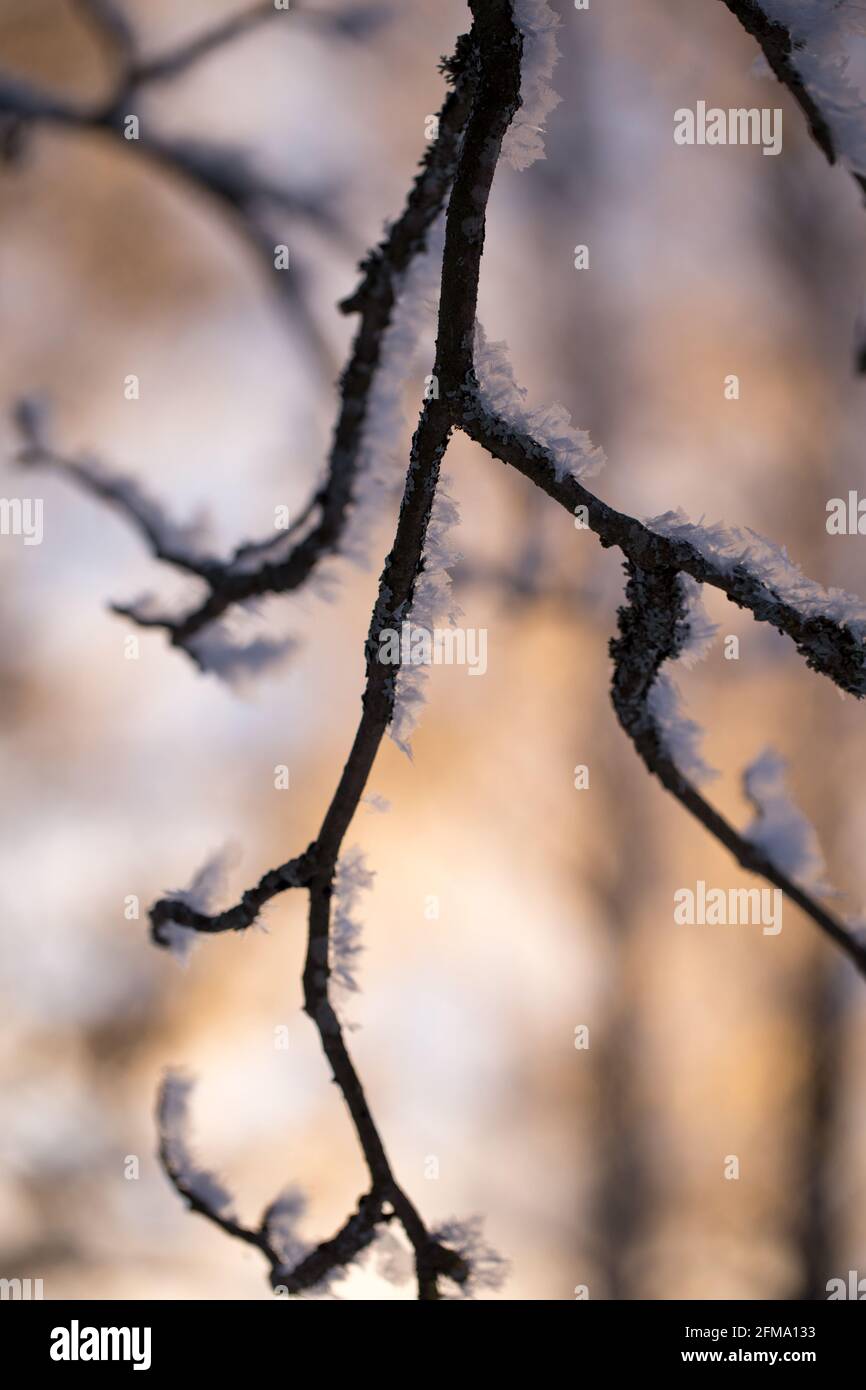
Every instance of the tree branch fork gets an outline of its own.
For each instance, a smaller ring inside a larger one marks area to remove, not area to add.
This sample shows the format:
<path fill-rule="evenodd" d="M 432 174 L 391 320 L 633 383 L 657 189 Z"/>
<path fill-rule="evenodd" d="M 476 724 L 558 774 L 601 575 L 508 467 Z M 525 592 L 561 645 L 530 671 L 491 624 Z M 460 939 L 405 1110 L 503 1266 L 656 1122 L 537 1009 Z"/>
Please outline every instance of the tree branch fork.
<path fill-rule="evenodd" d="M 79 482 L 125 511 L 159 558 L 203 578 L 210 592 L 205 603 L 180 623 L 158 621 L 177 646 L 250 593 L 283 592 L 302 586 L 323 556 L 337 549 L 354 500 L 367 404 L 387 328 L 409 266 L 425 247 L 434 221 L 447 204 L 434 365 L 439 395 L 424 402 L 414 434 L 396 532 L 383 568 L 365 645 L 366 673 L 361 715 L 344 768 L 315 838 L 301 854 L 269 872 L 232 907 L 211 915 L 178 895 L 161 899 L 149 911 L 153 942 L 166 947 L 176 928 L 205 935 L 247 930 L 274 896 L 295 888 L 308 895 L 308 936 L 303 978 L 304 1009 L 319 1033 L 322 1049 L 347 1107 L 369 1172 L 370 1185 L 339 1232 L 288 1266 L 271 1236 L 267 1211 L 258 1227 L 246 1227 L 207 1198 L 188 1179 L 161 1124 L 161 1158 L 172 1182 L 190 1206 L 226 1233 L 258 1248 L 269 1263 L 273 1288 L 292 1294 L 315 1288 L 366 1250 L 380 1230 L 397 1221 L 413 1249 L 419 1299 L 441 1298 L 443 1279 L 460 1289 L 471 1285 L 472 1265 L 465 1253 L 432 1233 L 395 1177 L 344 1037 L 329 989 L 333 884 L 342 846 L 395 708 L 394 672 L 378 661 L 379 633 L 406 617 L 425 567 L 425 545 L 443 457 L 453 432 L 460 431 L 541 489 L 572 516 L 581 507 L 601 545 L 621 550 L 629 580 L 613 643 L 613 709 L 648 770 L 747 869 L 781 888 L 866 976 L 866 942 L 717 813 L 676 766 L 653 717 L 649 697 L 663 664 L 679 657 L 689 633 L 683 578 L 719 588 L 732 601 L 789 637 L 808 665 L 860 699 L 866 692 L 866 648 L 851 625 L 802 609 L 745 564 L 723 565 L 691 542 L 662 534 L 600 500 L 577 476 L 563 475 L 551 450 L 488 408 L 475 369 L 476 313 L 487 204 L 504 135 L 521 103 L 522 36 L 510 0 L 469 0 L 474 23 L 445 69 L 453 86 L 440 115 L 439 135 L 424 161 L 402 216 L 364 264 L 362 282 L 342 308 L 360 315 L 360 325 L 341 384 L 341 402 L 327 476 L 307 510 L 319 520 L 279 558 L 240 571 L 237 558 L 255 553 L 256 545 L 241 546 L 229 562 L 197 562 L 165 545 L 136 501 L 52 450 L 26 413 L 21 421 L 24 463 L 79 469 Z M 790 80 L 790 55 L 775 32 L 758 40 L 774 46 L 777 76 Z M 830 157 L 823 128 L 803 95 L 795 92 L 819 144 Z M 734 13 L 758 8 L 725 0 Z"/>

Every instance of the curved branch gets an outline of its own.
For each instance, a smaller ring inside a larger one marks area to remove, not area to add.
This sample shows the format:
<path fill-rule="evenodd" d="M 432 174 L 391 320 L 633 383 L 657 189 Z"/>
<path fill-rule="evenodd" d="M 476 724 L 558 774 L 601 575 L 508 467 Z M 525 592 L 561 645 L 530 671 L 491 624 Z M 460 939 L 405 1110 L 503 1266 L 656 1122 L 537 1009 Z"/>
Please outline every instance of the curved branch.
<path fill-rule="evenodd" d="M 768 855 L 728 823 L 684 776 L 669 753 L 647 701 L 662 664 L 677 657 L 681 649 L 686 608 L 677 570 L 669 568 L 646 570 L 627 560 L 626 605 L 619 610 L 620 637 L 611 641 L 610 649 L 614 662 L 612 701 L 619 720 L 649 772 L 731 853 L 742 868 L 769 881 L 800 907 L 849 958 L 862 974 L 866 975 L 866 942 L 825 909 L 815 896 L 779 869 Z"/>
<path fill-rule="evenodd" d="M 310 222 L 319 232 L 346 243 L 345 231 L 322 201 L 299 195 L 262 177 L 242 153 L 227 146 L 185 139 L 168 140 L 153 134 L 142 124 L 133 147 L 167 173 L 219 203 L 266 273 L 322 373 L 331 379 L 335 367 L 333 355 L 314 318 L 298 271 L 274 274 L 274 250 L 279 239 L 269 232 L 262 215 L 269 207 Z M 30 125 L 43 124 L 106 133 L 128 148 L 131 142 L 125 138 L 126 117 L 134 111 L 140 95 L 153 85 L 186 70 L 196 61 L 251 27 L 282 13 L 264 2 L 209 29 L 176 49 L 152 60 L 142 60 L 132 27 L 112 0 L 78 0 L 78 5 L 119 67 L 107 100 L 84 108 L 10 75 L 0 73 L 0 126 L 6 126 L 5 156 L 19 157 L 22 135 Z"/>
<path fill-rule="evenodd" d="M 128 606 L 114 608 L 142 626 L 163 628 L 173 644 L 201 664 L 191 640 L 235 605 L 266 595 L 293 592 L 305 584 L 323 560 L 338 552 L 356 496 L 362 447 L 371 391 L 381 364 L 383 339 L 390 324 L 404 277 L 415 259 L 426 249 L 429 233 L 444 204 L 457 167 L 457 155 L 477 84 L 477 59 L 465 35 L 443 70 L 454 85 L 441 108 L 437 138 L 425 155 L 401 216 L 390 228 L 383 242 L 364 260 L 359 286 L 340 306 L 343 313 L 358 313 L 360 322 L 340 384 L 340 403 L 325 478 L 303 511 L 304 518 L 316 512 L 317 518 L 299 540 L 294 540 L 295 528 L 263 541 L 241 543 L 227 561 L 200 561 L 178 549 L 162 546 L 129 501 L 131 489 L 128 481 L 103 476 L 95 483 L 80 463 L 62 459 L 27 425 L 28 415 L 18 412 L 17 420 L 23 443 L 21 462 L 63 467 L 91 491 L 122 505 L 128 516 L 149 541 L 155 556 L 206 581 L 207 598 L 180 618 L 143 616 Z M 273 554 L 291 540 L 286 555 Z M 458 284 L 451 299 L 460 298 Z"/>
<path fill-rule="evenodd" d="M 331 902 L 337 861 L 345 834 L 360 802 L 371 768 L 395 708 L 394 674 L 379 658 L 379 633 L 410 610 L 417 581 L 423 569 L 425 542 L 441 464 L 454 422 L 445 399 L 425 402 L 414 438 L 394 542 L 384 565 L 366 644 L 366 680 L 360 720 L 348 759 L 317 836 L 307 853 L 309 902 L 308 942 L 303 975 L 304 1009 L 317 1028 L 322 1048 L 350 1114 L 371 1180 L 370 1200 L 376 1209 L 389 1202 L 414 1249 L 419 1300 L 439 1299 L 442 1276 L 464 1285 L 471 1272 L 465 1258 L 432 1235 L 411 1199 L 396 1180 L 329 993 Z M 456 382 L 463 371 L 465 343 L 458 326 L 473 323 L 487 202 L 502 140 L 519 102 L 521 42 L 512 20 L 510 0 L 473 0 L 473 30 L 464 55 L 475 76 L 469 119 L 462 142 L 447 213 L 434 372 L 442 383 Z M 164 945 L 158 929 L 183 906 L 175 900 L 155 905 L 151 919 L 154 939 Z M 213 919 L 190 915 L 186 922 L 196 930 L 211 930 Z M 360 1232 L 350 1223 L 335 1240 L 352 1244 Z M 258 1244 L 255 1234 L 241 1228 L 230 1232 Z M 238 918 L 240 925 L 246 925 L 245 894 Z"/>
<path fill-rule="evenodd" d="M 805 117 L 811 136 L 831 165 L 837 162 L 838 152 L 830 121 L 810 92 L 796 65 L 796 53 L 804 46 L 784 23 L 770 17 L 758 0 L 723 0 L 724 4 L 759 45 L 769 66 L 776 77 L 789 91 Z M 852 168 L 849 172 L 862 191 L 866 194 L 866 177 Z"/>
<path fill-rule="evenodd" d="M 618 547 L 628 559 L 646 570 L 667 569 L 679 571 L 721 590 L 735 605 L 749 610 L 756 620 L 769 623 L 792 640 L 808 666 L 831 678 L 840 688 L 860 698 L 866 695 L 866 647 L 852 620 L 803 611 L 791 597 L 779 592 L 746 562 L 723 563 L 688 540 L 661 534 L 636 518 L 612 508 L 588 490 L 577 477 L 560 475 L 552 451 L 486 408 L 473 381 L 463 392 L 462 412 L 456 423 L 488 452 L 527 477 L 573 516 L 584 507 L 588 526 L 606 547 Z M 827 594 L 828 607 L 834 596 Z"/>

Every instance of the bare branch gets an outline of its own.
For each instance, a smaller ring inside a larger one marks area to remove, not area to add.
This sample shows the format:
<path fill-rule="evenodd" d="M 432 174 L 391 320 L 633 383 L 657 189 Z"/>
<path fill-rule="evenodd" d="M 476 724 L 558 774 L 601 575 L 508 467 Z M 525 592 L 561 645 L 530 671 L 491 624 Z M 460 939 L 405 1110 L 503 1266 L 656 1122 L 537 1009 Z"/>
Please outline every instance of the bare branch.
<path fill-rule="evenodd" d="M 275 211 L 310 223 L 318 232 L 346 245 L 348 235 L 322 197 L 303 196 L 262 176 L 238 149 L 182 138 L 168 140 L 149 130 L 142 120 L 135 142 L 125 139 L 127 117 L 136 112 L 140 96 L 158 82 L 181 73 L 206 54 L 268 18 L 281 14 L 270 4 L 261 3 L 157 59 L 141 61 L 132 28 L 112 0 L 79 0 L 79 5 L 105 43 L 119 59 L 119 71 L 107 100 L 89 108 L 73 104 L 18 78 L 0 73 L 0 130 L 6 131 L 1 149 L 7 158 L 19 158 L 28 127 L 42 123 L 105 133 L 122 142 L 128 153 L 130 146 L 169 174 L 216 201 L 255 256 L 321 372 L 331 381 L 336 364 L 309 306 L 302 271 L 295 265 L 291 274 L 275 272 L 274 253 L 281 240 L 267 223 L 267 213 Z"/>
<path fill-rule="evenodd" d="M 261 1249 L 273 1267 L 279 1262 L 279 1257 L 270 1244 L 264 1226 L 257 1230 L 245 1227 L 237 1218 L 232 1209 L 232 1198 L 223 1185 L 214 1175 L 198 1166 L 190 1152 L 188 1134 L 188 1104 L 193 1082 L 181 1073 L 169 1072 L 164 1078 L 157 1098 L 157 1127 L 159 1139 L 159 1156 L 163 1167 L 173 1185 L 192 1210 L 204 1216 L 227 1234 Z"/>
<path fill-rule="evenodd" d="M 702 552 L 687 536 L 661 534 L 635 518 L 614 509 L 595 496 L 576 477 L 558 476 L 556 461 L 550 450 L 490 413 L 481 402 L 473 383 L 464 392 L 459 427 L 497 458 L 518 470 L 574 516 L 579 508 L 585 508 L 587 527 L 597 534 L 603 546 L 620 548 L 628 559 L 646 570 L 668 569 L 681 572 L 721 590 L 736 605 L 749 610 L 757 620 L 767 622 L 792 639 L 808 666 L 826 675 L 842 689 L 861 698 L 866 694 L 866 649 L 863 642 L 859 601 L 851 596 L 825 591 L 800 575 L 798 580 L 808 586 L 810 602 L 806 610 L 799 606 L 793 594 L 778 591 L 757 569 L 750 567 L 747 554 L 740 562 L 715 559 L 711 547 Z M 838 617 L 812 611 L 821 595 L 831 615 L 836 608 Z M 699 528 L 681 528 L 688 533 Z"/>
<path fill-rule="evenodd" d="M 393 713 L 395 693 L 392 673 L 378 658 L 378 633 L 410 608 L 423 563 L 425 540 L 440 469 L 453 421 L 444 400 L 425 402 L 414 438 L 394 543 L 382 573 L 366 646 L 367 672 L 362 715 L 349 756 L 317 837 L 307 853 L 310 904 L 307 951 L 303 975 L 304 1008 L 318 1030 L 322 1047 L 350 1114 L 371 1179 L 371 1201 L 389 1204 L 414 1248 L 420 1300 L 438 1299 L 443 1275 L 462 1285 L 471 1271 L 465 1257 L 432 1236 L 410 1198 L 396 1181 L 361 1083 L 351 1059 L 329 993 L 331 910 L 335 871 L 345 834 L 363 795 L 372 764 Z M 520 44 L 507 0 L 475 0 L 473 38 L 463 45 L 464 57 L 477 71 L 477 81 L 448 206 L 434 372 L 443 383 L 459 381 L 463 365 L 463 342 L 454 322 L 473 325 L 486 205 L 503 135 L 519 102 Z M 151 919 L 154 938 L 164 945 L 164 923 L 175 920 L 183 904 L 173 900 L 156 905 Z M 353 1244 L 365 1230 L 349 1223 L 335 1241 Z M 196 930 L 211 930 L 210 923 L 189 915 L 184 923 Z M 248 894 L 233 919 L 246 926 Z M 255 1234 L 240 1228 L 229 1233 L 259 1244 Z M 259 889 L 251 906 L 258 910 Z"/>
<path fill-rule="evenodd" d="M 177 77 L 205 57 L 268 20 L 280 17 L 285 13 L 276 9 L 272 0 L 263 0 L 253 5 L 222 21 L 163 55 L 136 62 L 128 76 L 132 85 L 152 84 Z"/>
<path fill-rule="evenodd" d="M 149 914 L 152 938 L 155 944 L 163 946 L 170 944 L 169 924 L 174 924 L 197 933 L 218 934 L 227 931 L 242 931 L 252 926 L 267 903 L 287 889 L 307 887 L 311 881 L 315 859 L 315 846 L 311 846 L 305 853 L 266 873 L 255 887 L 246 891 L 239 902 L 231 908 L 212 915 L 197 908 L 181 897 L 176 896 L 159 899 L 151 908 Z"/>
<path fill-rule="evenodd" d="M 192 564 L 187 554 L 157 549 L 148 535 L 156 556 L 205 580 L 209 591 L 203 602 L 181 618 L 142 616 L 132 607 L 115 608 L 143 626 L 165 628 L 173 645 L 184 650 L 200 665 L 192 639 L 232 607 L 263 595 L 288 593 L 304 586 L 323 560 L 338 552 L 356 496 L 361 453 L 371 390 L 381 364 L 383 339 L 391 321 L 403 279 L 415 259 L 425 250 L 430 229 L 441 210 L 455 172 L 457 153 L 476 84 L 476 65 L 464 36 L 444 70 L 455 85 L 441 107 L 438 136 L 425 155 L 402 215 L 390 228 L 385 239 L 363 262 L 361 280 L 355 292 L 340 305 L 344 313 L 359 313 L 360 322 L 340 385 L 341 402 L 324 480 L 301 513 L 305 521 L 316 512 L 317 520 L 295 541 L 300 523 L 270 539 L 239 545 L 230 560 Z M 58 464 L 62 461 L 23 428 L 20 413 L 18 423 L 24 442 L 23 462 Z M 89 482 L 78 464 L 68 469 L 79 481 Z M 129 486 L 119 479 L 115 490 L 128 495 Z M 141 530 L 141 518 L 126 507 L 128 513 Z M 103 496 L 111 495 L 108 480 L 102 482 Z"/>
<path fill-rule="evenodd" d="M 83 15 L 110 54 L 119 60 L 124 78 L 128 78 L 135 63 L 136 49 L 134 30 L 119 5 L 113 0 L 74 0 L 76 7 Z"/>
<path fill-rule="evenodd" d="M 95 460 L 65 458 L 54 451 L 47 442 L 42 425 L 42 413 L 37 403 L 25 400 L 17 404 L 14 415 L 23 442 L 17 458 L 23 466 L 46 468 L 73 477 L 83 490 L 116 508 L 144 538 L 156 557 L 186 572 L 205 579 L 217 562 L 200 555 L 201 528 L 197 526 L 178 527 L 165 516 L 159 504 L 144 493 L 134 478 L 110 474 Z"/>
<path fill-rule="evenodd" d="M 614 665 L 612 697 L 617 716 L 649 771 L 721 842 L 743 868 L 770 881 L 802 909 L 831 940 L 844 951 L 861 972 L 866 976 L 866 942 L 832 915 L 809 891 L 789 877 L 758 844 L 738 832 L 708 803 L 680 771 L 665 744 L 648 702 L 662 664 L 677 657 L 683 647 L 686 610 L 682 587 L 676 569 L 645 570 L 630 561 L 625 565 L 629 578 L 626 590 L 627 605 L 619 610 L 620 637 L 610 642 Z"/>
<path fill-rule="evenodd" d="M 770 68 L 778 80 L 787 88 L 805 116 L 811 136 L 831 165 L 835 164 L 840 154 L 838 138 L 833 129 L 833 116 L 825 113 L 797 67 L 797 57 L 806 47 L 806 41 L 785 24 L 769 16 L 764 5 L 755 0 L 722 0 L 745 29 L 758 43 Z M 831 18 L 832 8 L 821 1 L 814 9 L 813 17 Z M 862 191 L 866 194 L 866 175 L 851 167 L 850 172 Z"/>

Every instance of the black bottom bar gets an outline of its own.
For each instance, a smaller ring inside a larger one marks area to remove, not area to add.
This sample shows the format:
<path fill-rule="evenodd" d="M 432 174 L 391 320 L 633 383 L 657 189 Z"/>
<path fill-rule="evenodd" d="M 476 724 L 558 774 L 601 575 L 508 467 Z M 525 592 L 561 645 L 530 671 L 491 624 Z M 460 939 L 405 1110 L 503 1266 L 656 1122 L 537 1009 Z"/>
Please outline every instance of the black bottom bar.
<path fill-rule="evenodd" d="M 300 1351 L 310 1343 L 287 1340 L 293 1333 L 303 1339 L 310 1330 L 308 1317 L 340 1318 L 347 1314 L 305 1311 L 297 1302 L 278 1299 L 258 1302 L 74 1302 L 5 1301 L 0 1305 L 5 1363 L 49 1373 L 51 1377 L 98 1376 L 100 1372 L 145 1374 L 192 1371 L 225 1375 L 280 1370 L 289 1375 L 301 1367 Z M 866 1323 L 861 1312 L 847 1300 L 814 1303 L 768 1302 L 711 1302 L 575 1303 L 561 1309 L 544 1331 L 563 1333 L 584 1365 L 599 1363 L 607 1370 L 665 1370 L 713 1365 L 730 1370 L 757 1364 L 768 1370 L 804 1365 L 825 1374 L 844 1365 L 858 1367 Z M 328 1376 L 332 1379 L 340 1355 L 366 1361 L 371 1348 L 353 1335 L 337 1342 L 332 1339 L 340 1324 L 317 1324 L 331 1328 L 327 1345 Z M 485 1355 L 514 1345 L 510 1335 L 483 1324 Z M 489 1313 L 463 1311 L 457 1325 L 447 1323 L 448 1313 L 423 1315 L 446 1317 L 445 1327 L 471 1328 L 474 1317 L 496 1316 L 494 1303 Z M 391 1304 L 400 1326 L 427 1331 L 433 1324 L 406 1325 Z M 533 1327 L 538 1303 L 525 1305 Z"/>

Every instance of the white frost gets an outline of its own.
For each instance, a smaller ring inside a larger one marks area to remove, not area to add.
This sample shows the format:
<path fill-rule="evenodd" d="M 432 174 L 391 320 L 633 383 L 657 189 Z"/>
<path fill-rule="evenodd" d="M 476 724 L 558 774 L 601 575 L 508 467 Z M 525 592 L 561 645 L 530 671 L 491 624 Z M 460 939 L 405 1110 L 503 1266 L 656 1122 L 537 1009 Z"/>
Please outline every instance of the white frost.
<path fill-rule="evenodd" d="M 544 156 L 543 128 L 549 114 L 562 101 L 551 85 L 552 74 L 560 56 L 555 33 L 561 20 L 544 0 L 511 0 L 515 23 L 523 36 L 523 52 L 521 66 L 521 105 L 503 139 L 502 153 L 514 169 L 523 170 Z"/>
<path fill-rule="evenodd" d="M 768 18 L 786 25 L 796 44 L 790 58 L 812 99 L 827 123 L 835 149 L 845 162 L 857 172 L 866 173 L 866 131 L 863 119 L 863 97 L 849 75 L 850 59 L 846 49 L 851 39 L 866 34 L 866 11 L 860 0 L 761 0 L 761 7 Z"/>
<path fill-rule="evenodd" d="M 231 1208 L 233 1199 L 217 1177 L 199 1166 L 191 1152 L 189 1140 L 189 1100 L 194 1084 L 193 1079 L 180 1071 L 167 1071 L 161 1091 L 158 1117 L 160 1134 L 169 1169 L 183 1187 L 199 1199 L 209 1210 L 222 1214 Z"/>
<path fill-rule="evenodd" d="M 263 1224 L 269 1240 L 286 1266 L 294 1267 L 310 1252 L 311 1246 L 300 1239 L 297 1227 L 306 1211 L 307 1203 L 305 1195 L 299 1188 L 293 1186 L 285 1189 L 268 1207 L 264 1215 Z"/>
<path fill-rule="evenodd" d="M 376 875 L 366 867 L 364 854 L 358 847 L 354 847 L 339 859 L 335 873 L 332 918 L 330 934 L 330 963 L 332 976 L 337 984 L 347 991 L 358 992 L 358 985 L 356 972 L 358 959 L 363 950 L 360 940 L 363 925 L 355 916 L 361 894 L 370 888 Z"/>
<path fill-rule="evenodd" d="M 373 1246 L 375 1272 L 386 1281 L 396 1286 L 406 1285 L 414 1275 L 415 1265 L 412 1251 L 389 1230 L 385 1229 L 376 1239 Z"/>
<path fill-rule="evenodd" d="M 165 896 L 182 902 L 195 911 L 209 915 L 213 913 L 220 897 L 224 894 L 229 871 L 237 861 L 236 850 L 232 847 L 225 847 L 209 858 L 197 872 L 188 888 L 168 892 Z M 188 961 L 198 934 L 194 929 L 168 919 L 159 928 L 160 937 L 175 957 L 185 965 Z"/>
<path fill-rule="evenodd" d="M 175 522 L 168 516 L 159 502 L 147 494 L 135 479 L 127 475 L 110 473 L 97 459 L 80 459 L 66 466 L 85 486 L 135 519 L 148 535 L 151 541 L 165 553 L 195 562 L 210 558 L 208 550 L 209 526 L 204 513 L 185 524 Z"/>
<path fill-rule="evenodd" d="M 866 605 L 857 597 L 835 587 L 827 589 L 808 578 L 788 556 L 787 551 L 749 528 L 727 528 L 720 524 L 691 523 L 680 508 L 649 519 L 645 523 L 650 530 L 673 540 L 687 542 L 724 574 L 729 574 L 738 566 L 743 567 L 759 582 L 806 618 L 823 616 L 836 623 L 846 625 L 857 639 L 866 640 Z"/>
<path fill-rule="evenodd" d="M 363 569 L 368 565 L 370 537 L 386 506 L 397 500 L 404 476 L 403 445 L 408 428 L 403 405 L 408 382 L 417 374 L 419 345 L 436 318 L 446 219 L 442 213 L 428 230 L 425 249 L 413 260 L 396 285 L 391 319 L 381 341 L 379 363 L 368 393 L 350 514 L 339 547 L 339 553 Z M 294 638 L 244 637 L 243 610 L 255 604 L 241 605 L 187 640 L 185 645 L 202 669 L 239 688 L 264 671 L 279 667 L 296 648 Z M 157 505 L 136 491 L 134 482 L 112 479 L 112 488 L 125 491 L 124 501 L 176 547 L 184 544 L 192 555 L 192 542 L 203 533 L 200 527 L 173 528 Z M 265 558 L 276 564 L 294 539 L 280 534 L 267 544 L 242 547 L 229 569 L 234 575 L 257 569 Z M 176 621 L 180 613 L 170 613 L 148 594 L 127 607 L 140 619 Z M 326 601 L 334 597 L 335 579 L 326 567 L 318 568 L 309 587 Z"/>
<path fill-rule="evenodd" d="M 756 810 L 756 815 L 744 834 L 745 838 L 762 850 L 778 870 L 802 886 L 823 887 L 824 861 L 815 831 L 810 822 L 791 800 L 786 787 L 786 764 L 772 749 L 767 749 L 747 767 L 743 776 L 744 792 Z"/>
<path fill-rule="evenodd" d="M 459 511 L 456 503 L 448 492 L 449 479 L 442 474 L 437 487 L 426 536 L 423 557 L 423 569 L 416 582 L 411 612 L 405 616 L 413 625 L 431 631 L 444 623 L 454 627 L 462 612 L 453 600 L 450 570 L 462 558 L 453 545 L 451 534 L 459 523 Z M 410 736 L 416 727 L 425 699 L 427 672 L 423 665 L 403 664 L 396 674 L 394 707 L 388 733 L 399 748 L 411 758 Z"/>
<path fill-rule="evenodd" d="M 239 690 L 263 672 L 280 667 L 298 645 L 293 637 L 272 637 L 260 635 L 245 640 L 241 635 L 244 620 L 238 611 L 209 624 L 186 641 L 185 645 L 203 670 L 220 678 Z"/>
<path fill-rule="evenodd" d="M 339 551 L 361 568 L 367 565 L 370 533 L 382 515 L 383 504 L 396 497 L 405 473 L 401 451 L 407 428 L 404 401 L 408 381 L 416 373 L 419 345 L 423 332 L 434 321 L 439 290 L 445 230 L 445 217 L 442 213 L 428 230 L 425 250 L 415 257 L 395 288 L 395 301 L 388 326 L 381 341 L 379 363 L 368 394 L 357 467 L 352 511 Z"/>
<path fill-rule="evenodd" d="M 682 775 L 697 785 L 710 780 L 719 774 L 703 760 L 700 746 L 704 731 L 697 722 L 687 717 L 682 710 L 679 690 L 671 677 L 662 671 L 656 678 L 649 692 L 647 706 L 665 751 Z M 685 613 L 677 628 L 682 642 L 676 659 L 689 669 L 705 657 L 718 629 L 709 619 L 701 598 L 702 586 L 689 576 L 680 575 L 678 582 L 686 604 Z"/>
<path fill-rule="evenodd" d="M 299 1188 L 292 1186 L 285 1189 L 268 1207 L 263 1218 L 264 1229 L 281 1262 L 281 1267 L 274 1276 L 279 1280 L 281 1270 L 287 1277 L 314 1250 L 314 1246 L 300 1237 L 298 1228 L 307 1208 L 307 1199 Z M 324 1296 L 330 1293 L 334 1283 L 346 1277 L 348 1270 L 343 1266 L 337 1266 L 305 1291 L 308 1297 Z"/>
<path fill-rule="evenodd" d="M 681 774 L 694 783 L 706 782 L 717 776 L 717 772 L 704 761 L 700 747 L 703 731 L 699 724 L 685 716 L 682 710 L 678 688 L 670 677 L 662 673 L 657 676 L 650 690 L 647 702 L 647 708 L 655 724 L 663 747 Z"/>
<path fill-rule="evenodd" d="M 705 658 L 718 630 L 718 625 L 711 621 L 702 600 L 702 586 L 690 576 L 680 574 L 679 581 L 681 590 L 686 600 L 686 614 L 681 623 L 681 629 L 687 629 L 687 634 L 678 654 L 677 658 L 685 667 L 690 668 Z"/>
<path fill-rule="evenodd" d="M 239 691 L 264 672 L 279 668 L 298 646 L 296 640 L 290 636 L 274 637 L 263 635 L 248 636 L 257 603 L 256 598 L 242 602 L 185 640 L 183 645 L 203 672 L 214 675 Z M 123 605 L 123 610 L 145 627 L 156 624 L 175 625 L 182 622 L 189 609 L 176 603 L 171 607 L 149 592 Z"/>
<path fill-rule="evenodd" d="M 517 384 L 505 341 L 489 342 L 481 324 L 476 321 L 475 364 L 481 398 L 486 408 L 517 430 L 530 435 L 553 455 L 556 478 L 593 476 L 602 469 L 606 461 L 604 452 L 593 444 L 588 432 L 574 426 L 568 411 L 560 403 L 531 407 L 527 404 L 527 390 Z"/>
<path fill-rule="evenodd" d="M 479 1288 L 497 1289 L 502 1286 L 509 1272 L 508 1262 L 489 1245 L 483 1235 L 483 1218 L 474 1216 L 461 1221 L 451 1219 L 439 1227 L 433 1234 L 434 1239 L 460 1254 L 470 1266 L 470 1273 L 466 1282 L 458 1286 L 462 1292 L 457 1297 L 472 1297 Z"/>

